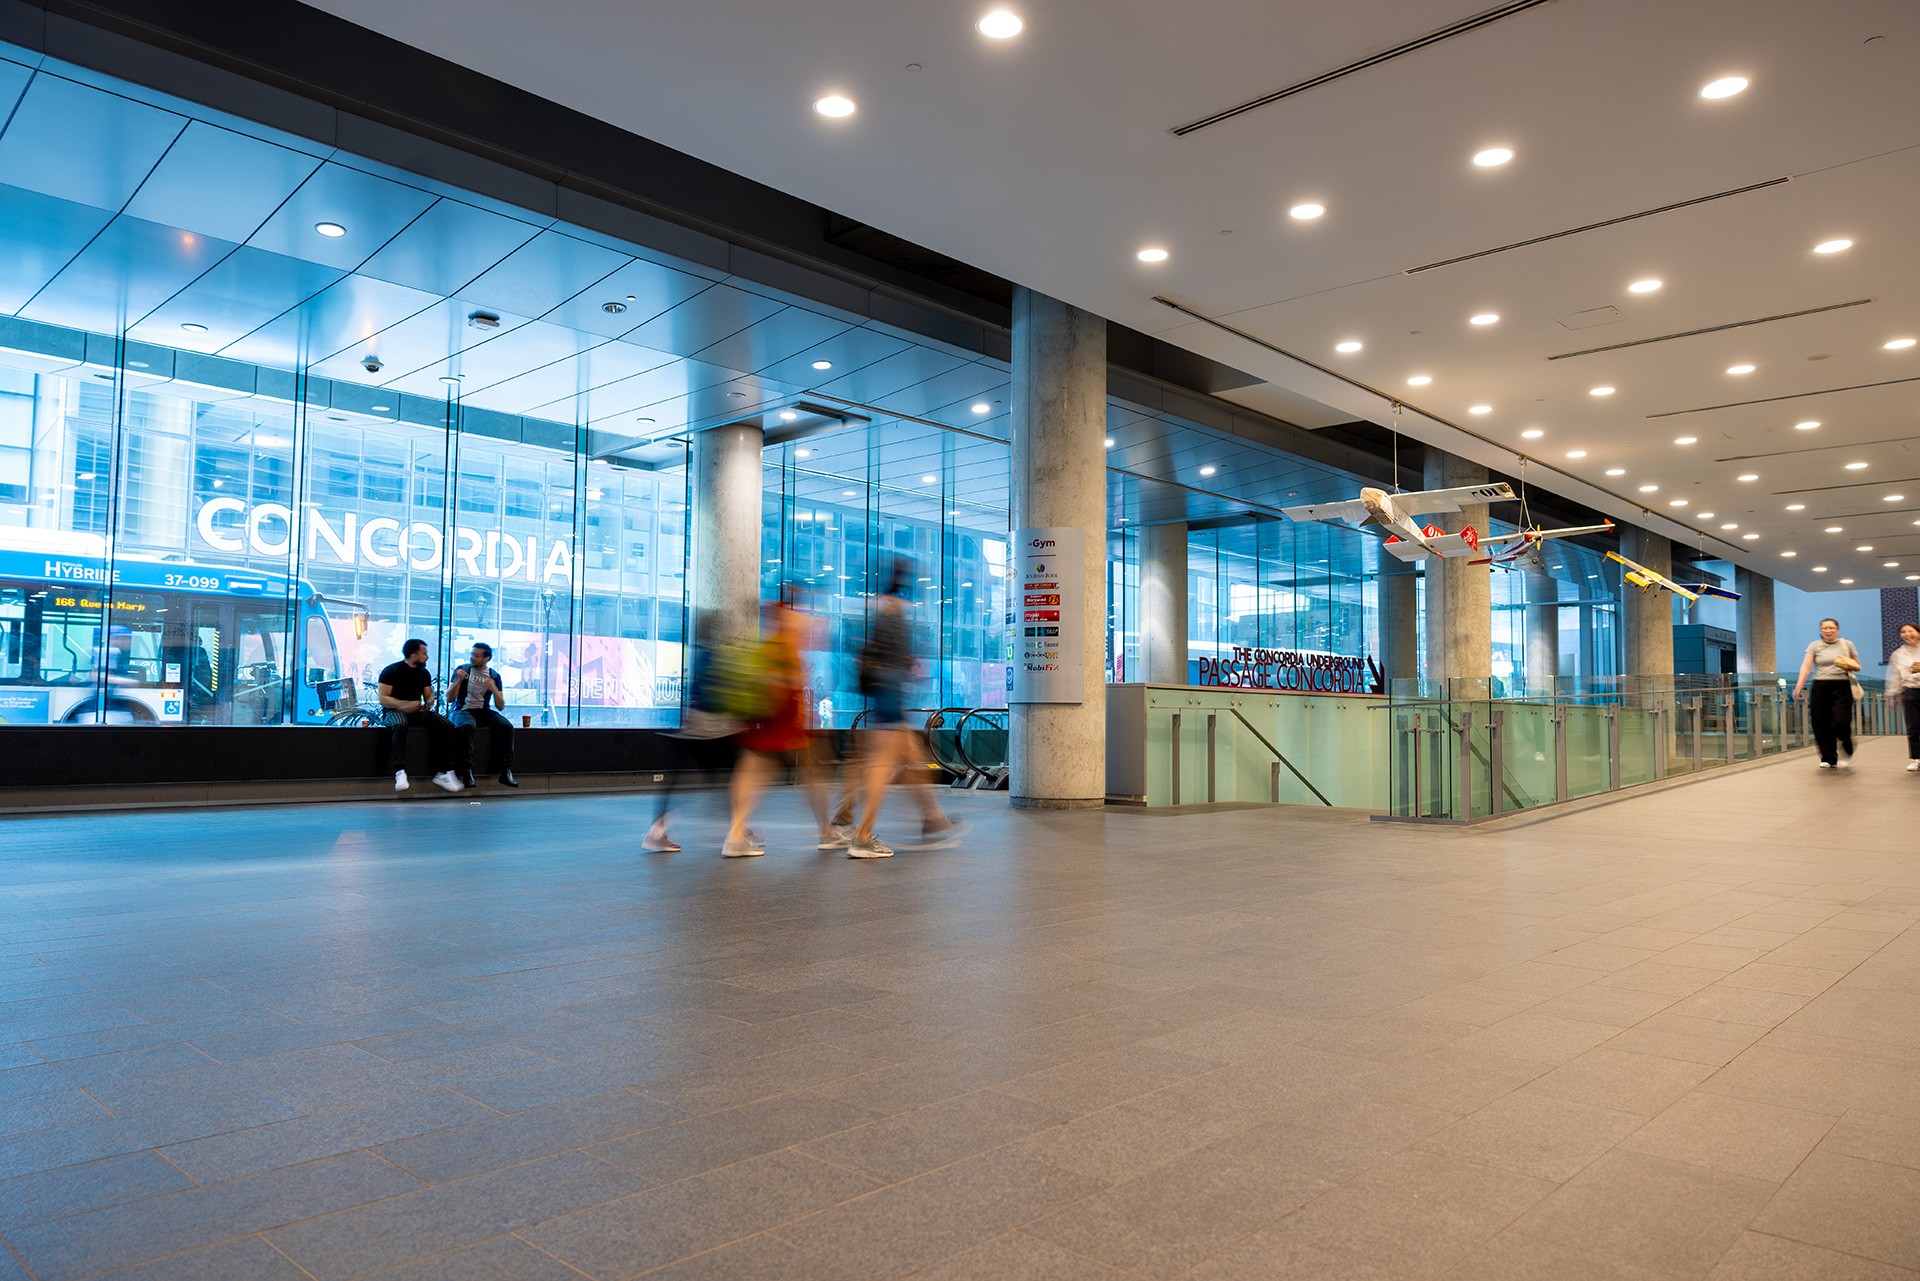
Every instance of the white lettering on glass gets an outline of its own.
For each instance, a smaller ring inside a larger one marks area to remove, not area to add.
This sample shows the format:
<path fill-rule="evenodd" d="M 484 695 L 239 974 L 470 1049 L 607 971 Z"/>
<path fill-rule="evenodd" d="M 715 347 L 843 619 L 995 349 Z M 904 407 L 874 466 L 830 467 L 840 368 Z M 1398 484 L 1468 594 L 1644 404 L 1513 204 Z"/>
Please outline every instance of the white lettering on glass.
<path fill-rule="evenodd" d="M 250 506 L 238 498 L 223 496 L 204 501 L 196 514 L 194 528 L 201 543 L 212 551 L 231 555 L 247 552 L 260 557 L 286 557 L 297 540 L 309 561 L 391 569 L 403 565 L 416 572 L 438 572 L 447 557 L 447 535 L 437 524 L 421 521 L 403 526 L 397 519 L 381 516 L 365 519 L 358 512 L 323 513 L 315 503 L 302 504 L 301 529 L 287 505 L 269 502 Z M 530 583 L 572 582 L 574 556 L 569 538 L 557 538 L 543 550 L 539 535 L 514 536 L 497 529 L 481 530 L 459 525 L 452 530 L 452 556 L 460 573 L 470 578 L 523 579 Z"/>

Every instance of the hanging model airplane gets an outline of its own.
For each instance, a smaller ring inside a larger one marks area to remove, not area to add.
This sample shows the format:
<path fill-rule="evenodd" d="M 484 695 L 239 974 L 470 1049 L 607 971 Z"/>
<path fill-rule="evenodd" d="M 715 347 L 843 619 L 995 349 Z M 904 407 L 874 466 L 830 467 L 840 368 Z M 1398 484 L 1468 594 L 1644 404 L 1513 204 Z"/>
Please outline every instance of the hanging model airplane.
<path fill-rule="evenodd" d="M 1507 565 L 1537 551 L 1540 544 L 1547 540 L 1565 537 L 1611 532 L 1615 527 L 1612 521 L 1606 521 L 1597 525 L 1553 529 L 1531 528 L 1522 530 L 1514 534 L 1482 538 L 1479 545 L 1484 549 L 1493 549 L 1488 554 L 1469 563 L 1480 564 Z"/>
<path fill-rule="evenodd" d="M 1294 521 L 1342 521 L 1361 527 L 1373 525 L 1389 532 L 1384 547 L 1401 560 L 1418 560 L 1430 555 L 1452 558 L 1472 556 L 1479 550 L 1482 540 L 1470 524 L 1457 533 L 1449 534 L 1432 525 L 1420 526 L 1414 516 L 1458 512 L 1462 506 L 1515 499 L 1511 486 L 1501 483 L 1394 494 L 1375 487 L 1363 487 L 1357 500 L 1283 508 L 1282 513 Z"/>
<path fill-rule="evenodd" d="M 1615 552 L 1607 552 L 1607 558 L 1623 565 L 1625 582 L 1638 587 L 1644 592 L 1656 587 L 1669 591 L 1692 604 L 1704 595 L 1734 601 L 1741 599 L 1738 593 L 1715 585 L 1702 583 L 1680 584 Z"/>

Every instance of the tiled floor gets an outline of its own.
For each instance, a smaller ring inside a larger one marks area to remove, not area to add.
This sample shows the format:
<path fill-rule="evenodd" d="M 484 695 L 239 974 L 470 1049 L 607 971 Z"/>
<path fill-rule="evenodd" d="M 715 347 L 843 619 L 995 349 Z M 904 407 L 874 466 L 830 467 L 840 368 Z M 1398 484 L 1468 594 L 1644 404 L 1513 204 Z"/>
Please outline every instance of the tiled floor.
<path fill-rule="evenodd" d="M 1920 1276 L 1920 781 L 1902 771 L 1898 743 L 1877 741 L 1848 775 L 1794 760 L 1501 831 L 1424 830 L 1305 812 L 1014 814 L 997 797 L 957 797 L 977 826 L 965 847 L 866 864 L 815 853 L 793 796 L 775 799 L 764 860 L 639 854 L 643 798 L 531 799 L 22 820 L 0 830 L 0 1280 L 438 1278 L 1100 1279 L 1137 1278 L 1891 1278 Z M 708 807 L 681 826 L 710 847 L 720 832 Z"/>

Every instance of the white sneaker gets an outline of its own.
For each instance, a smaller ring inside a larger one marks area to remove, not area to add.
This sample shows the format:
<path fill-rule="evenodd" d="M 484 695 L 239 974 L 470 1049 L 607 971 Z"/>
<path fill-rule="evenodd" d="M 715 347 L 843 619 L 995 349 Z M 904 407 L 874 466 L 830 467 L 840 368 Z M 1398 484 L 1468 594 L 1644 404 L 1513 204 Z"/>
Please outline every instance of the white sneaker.
<path fill-rule="evenodd" d="M 433 776 L 432 782 L 447 792 L 458 792 L 464 789 L 464 785 L 458 775 L 450 771 L 443 771 Z"/>
<path fill-rule="evenodd" d="M 1920 760 L 1910 760 L 1906 768 L 1907 772 L 1920 772 Z"/>
<path fill-rule="evenodd" d="M 1820 769 L 1833 769 L 1833 764 L 1823 761 L 1819 761 L 1817 767 Z"/>
<path fill-rule="evenodd" d="M 743 842 L 726 841 L 723 846 L 723 857 L 729 858 L 752 857 L 764 856 L 765 850 L 764 846 L 751 838 Z"/>
<path fill-rule="evenodd" d="M 852 843 L 849 837 L 843 835 L 836 829 L 831 829 L 826 833 L 820 836 L 817 846 L 817 850 L 823 852 L 831 852 L 848 849 Z"/>
<path fill-rule="evenodd" d="M 645 852 L 668 853 L 681 853 L 681 846 L 668 835 L 664 823 L 656 822 L 648 830 L 643 838 L 642 847 Z"/>
<path fill-rule="evenodd" d="M 1847 770 L 1851 768 L 1852 762 L 1852 754 L 1848 753 L 1841 756 L 1837 764 L 1837 768 L 1843 770 Z"/>
<path fill-rule="evenodd" d="M 410 781 L 406 771 L 402 769 L 395 772 L 394 779 L 394 791 L 399 792 L 404 792 L 410 789 Z"/>
<path fill-rule="evenodd" d="M 849 848 L 849 857 L 856 859 L 881 859 L 893 857 L 895 851 L 882 843 L 876 838 L 870 838 L 864 842 L 854 841 Z"/>

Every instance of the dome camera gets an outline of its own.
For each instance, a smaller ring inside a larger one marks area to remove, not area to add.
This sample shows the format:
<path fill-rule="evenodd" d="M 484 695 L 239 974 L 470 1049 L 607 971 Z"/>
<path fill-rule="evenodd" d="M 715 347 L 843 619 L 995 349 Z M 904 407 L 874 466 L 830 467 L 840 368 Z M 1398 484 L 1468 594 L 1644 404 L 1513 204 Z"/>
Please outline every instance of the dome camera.
<path fill-rule="evenodd" d="M 370 354 L 363 358 L 361 363 L 364 370 L 371 374 L 379 373 L 384 368 L 383 363 L 377 356 Z"/>

